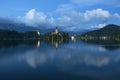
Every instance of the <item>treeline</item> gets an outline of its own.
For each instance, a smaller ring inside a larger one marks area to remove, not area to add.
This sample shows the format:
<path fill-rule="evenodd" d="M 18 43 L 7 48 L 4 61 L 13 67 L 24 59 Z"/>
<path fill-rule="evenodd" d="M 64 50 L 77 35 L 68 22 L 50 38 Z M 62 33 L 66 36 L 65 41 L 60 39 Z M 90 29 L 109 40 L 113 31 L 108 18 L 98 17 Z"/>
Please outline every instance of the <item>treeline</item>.
<path fill-rule="evenodd" d="M 57 41 L 61 40 L 64 41 L 69 40 L 69 34 L 65 32 L 63 32 L 56 34 L 47 33 L 42 35 L 38 34 L 38 31 L 31 31 L 23 32 L 19 32 L 12 30 L 0 30 L 0 40 L 23 40 L 36 39 L 46 40 L 47 42 L 47 40 L 51 41 L 54 40 L 52 41 Z"/>
<path fill-rule="evenodd" d="M 36 31 L 20 32 L 19 32 L 12 30 L 0 30 L 0 40 L 15 40 L 19 39 L 17 40 L 28 39 L 33 39 L 40 38 L 40 37 L 37 33 Z"/>

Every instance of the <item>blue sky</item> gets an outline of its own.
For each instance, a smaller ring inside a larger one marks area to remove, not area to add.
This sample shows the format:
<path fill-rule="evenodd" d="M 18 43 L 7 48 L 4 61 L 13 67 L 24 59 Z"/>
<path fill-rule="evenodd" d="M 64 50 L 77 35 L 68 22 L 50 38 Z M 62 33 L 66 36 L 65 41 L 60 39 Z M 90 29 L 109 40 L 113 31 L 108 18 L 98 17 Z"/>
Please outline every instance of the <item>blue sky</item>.
<path fill-rule="evenodd" d="M 108 24 L 116 24 L 120 25 L 120 4 L 120 0 L 1 0 L 0 3 L 0 17 L 3 18 L 8 18 L 12 20 L 16 20 L 24 23 L 27 25 L 33 26 L 35 27 L 52 28 L 56 26 L 58 26 L 63 29 L 66 30 L 72 31 L 76 30 L 87 29 L 97 28 L 101 28 Z"/>

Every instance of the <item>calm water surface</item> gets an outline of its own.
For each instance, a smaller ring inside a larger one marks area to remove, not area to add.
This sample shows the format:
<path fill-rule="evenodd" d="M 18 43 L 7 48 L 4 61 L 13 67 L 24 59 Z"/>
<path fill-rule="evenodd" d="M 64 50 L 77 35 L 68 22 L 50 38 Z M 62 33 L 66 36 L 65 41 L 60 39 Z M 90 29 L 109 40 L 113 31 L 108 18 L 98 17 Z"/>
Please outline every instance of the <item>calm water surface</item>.
<path fill-rule="evenodd" d="M 48 43 L 39 41 L 33 42 L 25 41 L 27 42 L 13 41 L 1 41 L 0 44 L 0 80 L 120 80 L 120 49 L 119 45 L 104 45 L 90 44 L 79 41 L 74 42 L 70 41 L 66 43 L 61 43 L 58 47 L 58 43 Z"/>

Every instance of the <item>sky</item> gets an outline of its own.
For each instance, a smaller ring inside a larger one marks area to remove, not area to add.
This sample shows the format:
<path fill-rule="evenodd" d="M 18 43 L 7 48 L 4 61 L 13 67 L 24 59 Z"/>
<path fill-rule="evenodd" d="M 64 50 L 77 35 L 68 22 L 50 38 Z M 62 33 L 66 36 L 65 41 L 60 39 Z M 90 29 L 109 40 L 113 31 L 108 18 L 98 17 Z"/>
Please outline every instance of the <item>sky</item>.
<path fill-rule="evenodd" d="M 120 4 L 120 0 L 1 0 L 0 3 L 0 18 L 8 18 L 15 21 L 24 23 L 27 25 L 35 27 L 48 28 L 53 28 L 57 26 L 62 29 L 64 30 L 73 31 L 77 31 L 84 29 L 88 29 L 101 28 L 109 24 L 115 24 L 120 25 Z"/>

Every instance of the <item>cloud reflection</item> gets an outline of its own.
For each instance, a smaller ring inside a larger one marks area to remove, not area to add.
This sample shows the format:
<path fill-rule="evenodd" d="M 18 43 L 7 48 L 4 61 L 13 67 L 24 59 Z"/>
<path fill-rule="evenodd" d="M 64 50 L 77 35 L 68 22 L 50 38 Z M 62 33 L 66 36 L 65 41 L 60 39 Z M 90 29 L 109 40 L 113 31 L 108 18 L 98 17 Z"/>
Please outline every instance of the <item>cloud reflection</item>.
<path fill-rule="evenodd" d="M 94 53 L 96 54 L 89 52 L 91 51 L 87 52 L 86 50 L 86 53 L 82 53 L 83 51 L 80 52 L 80 50 L 77 51 L 73 49 L 69 49 L 68 51 L 68 48 L 58 48 L 57 50 L 53 48 L 47 49 L 46 51 L 42 50 L 44 51 L 35 50 L 26 52 L 25 55 L 26 56 L 25 59 L 28 65 L 32 67 L 32 68 L 36 68 L 38 66 L 42 65 L 46 63 L 50 63 L 52 65 L 60 67 L 64 67 L 63 66 L 67 68 L 67 67 L 72 66 L 80 65 L 85 64 L 86 66 L 90 66 L 103 67 L 109 65 L 113 60 L 113 62 L 117 62 L 120 61 L 120 55 L 118 54 L 113 56 L 105 53 L 102 53 L 103 52 L 107 51 L 103 49 L 104 48 L 98 47 L 98 50 L 102 51 L 101 52 L 101 53 L 97 52 L 99 53 Z"/>
<path fill-rule="evenodd" d="M 34 48 L 31 46 L 17 46 L 14 48 L 0 49 L 0 53 L 3 53 L 4 50 L 4 54 L 6 56 L 5 54 L 10 54 L 10 52 L 18 59 L 18 61 L 22 61 L 26 62 L 29 66 L 35 69 L 36 68 L 43 65 L 47 64 L 58 67 L 62 68 L 75 67 L 79 65 L 80 66 L 84 65 L 85 66 L 92 66 L 101 68 L 102 67 L 107 66 L 111 64 L 111 62 L 116 63 L 116 62 L 120 62 L 120 53 L 119 55 L 120 50 L 119 49 L 110 51 L 103 47 L 104 46 L 89 45 L 85 46 L 87 45 L 80 43 L 81 44 L 75 43 L 69 43 L 64 45 L 60 45 L 60 47 L 56 49 L 55 47 L 50 45 L 46 44 L 43 45 L 43 42 L 42 45 L 40 48 Z M 6 58 L 2 57 L 7 60 L 9 58 Z M 39 40 L 38 43 L 39 45 Z M 18 54 L 20 55 L 15 55 Z M 1 59 L 0 61 L 2 61 Z M 17 61 L 16 59 L 15 61 Z"/>
<path fill-rule="evenodd" d="M 41 53 L 39 55 L 39 52 L 35 50 L 31 51 L 26 52 L 25 58 L 28 65 L 32 67 L 32 68 L 36 68 L 38 65 L 43 64 L 45 63 L 47 58 L 45 54 Z"/>

